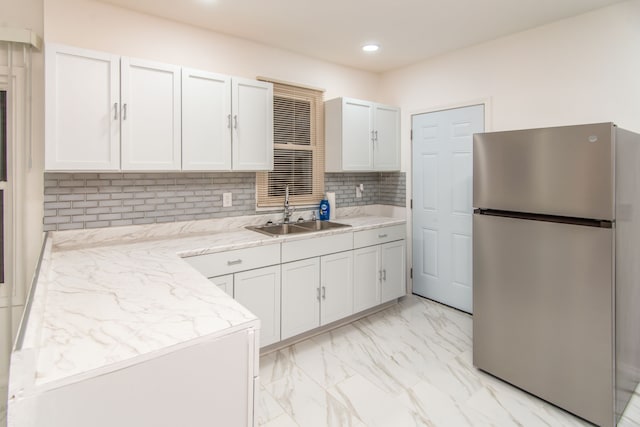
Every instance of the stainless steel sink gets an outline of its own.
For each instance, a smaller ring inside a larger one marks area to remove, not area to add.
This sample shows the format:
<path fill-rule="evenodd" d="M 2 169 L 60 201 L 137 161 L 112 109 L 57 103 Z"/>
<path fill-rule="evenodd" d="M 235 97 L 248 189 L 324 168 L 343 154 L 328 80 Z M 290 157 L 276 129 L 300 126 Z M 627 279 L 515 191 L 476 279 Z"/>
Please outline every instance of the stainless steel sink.
<path fill-rule="evenodd" d="M 327 221 L 310 220 L 312 221 L 302 221 L 294 223 L 268 224 L 261 226 L 246 226 L 247 229 L 271 236 L 277 236 L 304 233 L 308 233 L 346 227 L 350 227 L 350 225 Z"/>
<path fill-rule="evenodd" d="M 320 231 L 338 228 L 349 227 L 351 226 L 344 224 L 328 221 L 321 221 L 317 220 L 313 221 L 307 221 L 296 223 L 296 226 L 304 228 L 311 231 Z"/>

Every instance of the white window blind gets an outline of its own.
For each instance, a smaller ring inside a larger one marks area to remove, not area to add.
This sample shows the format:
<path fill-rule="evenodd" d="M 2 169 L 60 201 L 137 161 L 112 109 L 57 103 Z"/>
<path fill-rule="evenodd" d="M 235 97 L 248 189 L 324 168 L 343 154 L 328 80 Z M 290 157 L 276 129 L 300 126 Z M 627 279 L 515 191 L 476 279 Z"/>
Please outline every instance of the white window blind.
<path fill-rule="evenodd" d="M 285 188 L 289 184 L 290 203 L 295 205 L 316 204 L 324 197 L 324 122 L 323 91 L 265 79 L 260 80 L 273 82 L 274 93 L 274 171 L 258 172 L 256 177 L 257 187 L 257 203 L 259 207 L 281 206 L 284 201 Z"/>

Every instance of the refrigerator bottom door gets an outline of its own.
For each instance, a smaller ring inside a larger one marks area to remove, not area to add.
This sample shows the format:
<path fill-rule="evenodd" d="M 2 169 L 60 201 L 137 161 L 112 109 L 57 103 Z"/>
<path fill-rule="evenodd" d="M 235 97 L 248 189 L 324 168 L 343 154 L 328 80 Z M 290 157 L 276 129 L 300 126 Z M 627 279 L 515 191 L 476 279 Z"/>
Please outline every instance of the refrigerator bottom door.
<path fill-rule="evenodd" d="M 473 356 L 475 366 L 600 426 L 613 426 L 613 360 L 612 263 L 613 233 L 612 229 L 480 215 L 475 214 L 473 221 Z"/>

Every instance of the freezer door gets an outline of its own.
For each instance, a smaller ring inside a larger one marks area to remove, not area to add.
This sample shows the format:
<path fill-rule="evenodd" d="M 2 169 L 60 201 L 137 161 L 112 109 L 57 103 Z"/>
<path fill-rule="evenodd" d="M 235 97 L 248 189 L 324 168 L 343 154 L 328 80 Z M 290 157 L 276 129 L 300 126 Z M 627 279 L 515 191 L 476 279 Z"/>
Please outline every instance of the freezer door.
<path fill-rule="evenodd" d="M 475 366 L 603 427 L 613 425 L 613 366 L 612 257 L 613 233 L 612 229 L 499 217 L 475 214 L 473 220 L 473 358 Z"/>
<path fill-rule="evenodd" d="M 614 220 L 613 169 L 613 125 L 609 123 L 475 134 L 473 144 L 473 207 L 480 208 L 603 220 Z"/>

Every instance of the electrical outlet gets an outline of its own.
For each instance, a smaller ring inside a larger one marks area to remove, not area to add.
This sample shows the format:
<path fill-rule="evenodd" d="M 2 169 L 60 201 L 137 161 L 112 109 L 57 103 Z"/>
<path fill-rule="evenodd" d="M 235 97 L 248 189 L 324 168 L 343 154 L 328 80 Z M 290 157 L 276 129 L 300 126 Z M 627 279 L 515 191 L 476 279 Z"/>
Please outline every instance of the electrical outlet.
<path fill-rule="evenodd" d="M 232 205 L 232 193 L 230 192 L 226 192 L 228 193 L 223 193 L 223 207 L 231 207 Z"/>

